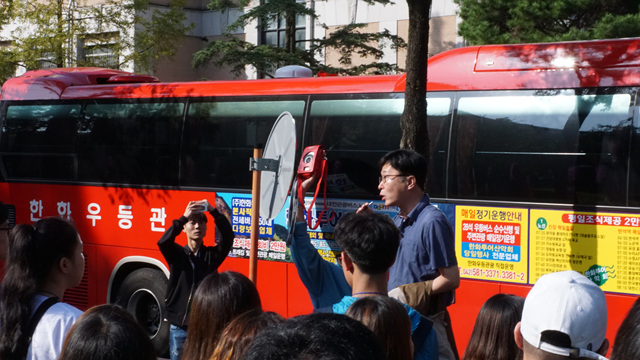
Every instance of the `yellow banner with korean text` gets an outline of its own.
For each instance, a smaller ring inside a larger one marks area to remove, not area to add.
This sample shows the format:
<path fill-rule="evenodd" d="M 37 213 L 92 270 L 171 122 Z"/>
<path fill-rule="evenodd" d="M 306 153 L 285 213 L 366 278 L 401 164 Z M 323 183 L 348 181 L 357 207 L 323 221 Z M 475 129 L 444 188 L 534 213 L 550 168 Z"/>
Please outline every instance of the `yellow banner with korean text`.
<path fill-rule="evenodd" d="M 613 213 L 600 213 L 553 210 L 539 210 L 531 209 L 530 214 L 530 282 L 534 283 L 538 278 L 546 273 L 567 270 L 574 270 L 584 274 L 606 291 L 622 293 L 640 294 L 640 215 Z"/>
<path fill-rule="evenodd" d="M 491 280 L 526 284 L 528 279 L 527 267 L 528 251 L 528 209 L 461 206 L 456 206 L 456 222 L 455 226 L 456 249 L 461 277 L 465 278 Z"/>

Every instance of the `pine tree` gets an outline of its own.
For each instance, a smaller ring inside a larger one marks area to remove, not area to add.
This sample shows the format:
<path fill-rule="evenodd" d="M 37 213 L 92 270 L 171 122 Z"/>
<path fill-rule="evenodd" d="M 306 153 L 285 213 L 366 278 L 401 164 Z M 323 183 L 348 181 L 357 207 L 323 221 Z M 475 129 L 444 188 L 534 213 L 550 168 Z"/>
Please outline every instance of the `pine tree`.
<path fill-rule="evenodd" d="M 640 0 L 454 0 L 460 7 L 460 16 L 462 20 L 458 32 L 472 45 L 511 43 L 526 43 L 627 37 L 640 36 Z"/>
<path fill-rule="evenodd" d="M 392 50 L 407 46 L 404 41 L 386 30 L 378 33 L 367 33 L 361 31 L 365 24 L 350 24 L 340 27 L 325 38 L 306 39 L 297 41 L 295 35 L 295 22 L 297 16 L 308 16 L 314 21 L 319 20 L 314 10 L 295 0 L 262 0 L 259 5 L 249 9 L 226 29 L 226 39 L 213 41 L 204 49 L 195 54 L 193 60 L 194 66 L 201 66 L 211 63 L 217 66 L 228 66 L 234 74 L 238 75 L 245 71 L 245 65 L 251 65 L 263 76 L 272 76 L 275 68 L 286 65 L 302 65 L 311 68 L 314 73 L 322 72 L 349 75 L 398 72 L 402 70 L 397 65 L 377 61 L 385 54 L 379 46 L 380 43 L 389 43 Z M 257 45 L 231 36 L 236 29 L 241 29 L 256 21 L 263 27 L 278 21 L 279 17 L 286 22 L 285 43 L 283 47 L 263 44 Z M 338 52 L 341 67 L 329 66 L 318 60 L 317 56 L 328 50 Z M 225 11 L 238 5 L 228 0 L 214 0 L 208 5 L 211 10 Z M 352 64 L 354 54 L 363 57 L 370 57 L 376 60 L 371 63 L 357 66 Z M 363 0 L 369 4 L 389 4 L 390 0 Z M 239 6 L 247 7 L 252 0 L 239 0 Z"/>

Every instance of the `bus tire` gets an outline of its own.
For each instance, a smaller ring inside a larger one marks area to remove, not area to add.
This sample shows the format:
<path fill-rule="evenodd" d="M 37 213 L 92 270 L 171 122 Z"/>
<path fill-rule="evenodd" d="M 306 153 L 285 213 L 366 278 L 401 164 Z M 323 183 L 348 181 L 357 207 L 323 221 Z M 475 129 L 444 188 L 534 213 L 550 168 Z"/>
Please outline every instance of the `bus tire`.
<path fill-rule="evenodd" d="M 159 357 L 168 357 L 169 351 L 169 323 L 164 321 L 166 310 L 164 301 L 167 283 L 168 281 L 164 273 L 155 269 L 143 268 L 134 271 L 125 278 L 118 291 L 116 300 L 116 304 L 125 308 L 128 312 L 132 314 L 148 334 Z"/>

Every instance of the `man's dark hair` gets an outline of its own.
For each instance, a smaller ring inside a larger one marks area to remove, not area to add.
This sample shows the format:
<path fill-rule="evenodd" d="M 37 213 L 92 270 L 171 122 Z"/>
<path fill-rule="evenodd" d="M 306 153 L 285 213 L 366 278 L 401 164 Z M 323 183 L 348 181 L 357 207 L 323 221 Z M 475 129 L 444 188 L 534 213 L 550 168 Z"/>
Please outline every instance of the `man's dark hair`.
<path fill-rule="evenodd" d="M 384 360 L 384 354 L 380 341 L 375 334 L 361 323 L 344 315 L 331 313 L 315 313 L 291 318 L 278 325 L 266 329 L 257 335 L 244 357 L 245 360 Z"/>
<path fill-rule="evenodd" d="M 379 167 L 381 168 L 387 163 L 398 171 L 403 175 L 413 175 L 416 179 L 417 184 L 424 190 L 426 186 L 428 162 L 424 156 L 412 150 L 402 149 L 389 152 L 382 157 L 379 162 Z"/>
<path fill-rule="evenodd" d="M 400 240 L 400 233 L 398 229 L 388 216 L 378 213 L 362 213 L 348 213 L 343 216 L 338 223 L 334 231 L 334 238 L 343 251 L 347 253 L 351 259 L 363 272 L 373 275 L 386 272 L 391 266 L 395 260 L 396 255 Z"/>
<path fill-rule="evenodd" d="M 198 223 L 207 223 L 207 218 L 204 212 L 193 212 L 187 217 L 188 221 L 192 221 Z"/>

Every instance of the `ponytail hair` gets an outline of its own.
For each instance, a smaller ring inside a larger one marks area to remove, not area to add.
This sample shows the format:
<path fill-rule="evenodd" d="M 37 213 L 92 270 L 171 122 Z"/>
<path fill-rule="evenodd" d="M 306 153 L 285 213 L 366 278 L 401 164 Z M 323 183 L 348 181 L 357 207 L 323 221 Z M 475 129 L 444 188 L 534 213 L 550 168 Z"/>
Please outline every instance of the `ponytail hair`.
<path fill-rule="evenodd" d="M 78 232 L 72 223 L 64 219 L 51 217 L 40 220 L 33 225 L 21 224 L 14 227 L 9 238 L 9 246 L 4 279 L 0 285 L 0 359 L 22 358 L 28 353 L 29 342 L 25 334 L 31 315 L 31 302 L 38 290 L 47 280 L 51 272 L 63 257 L 71 257 L 77 245 Z"/>

